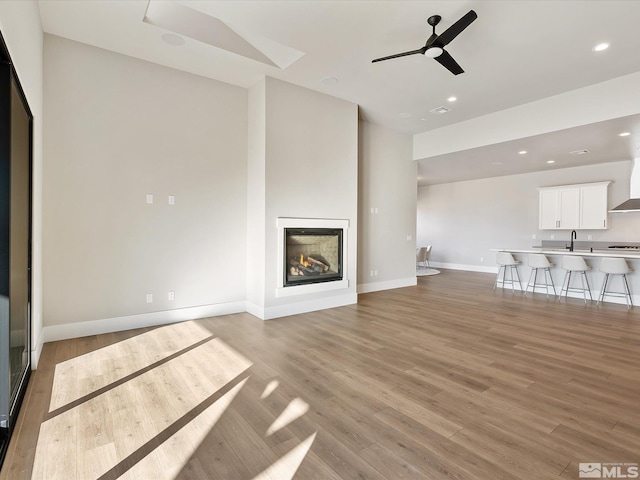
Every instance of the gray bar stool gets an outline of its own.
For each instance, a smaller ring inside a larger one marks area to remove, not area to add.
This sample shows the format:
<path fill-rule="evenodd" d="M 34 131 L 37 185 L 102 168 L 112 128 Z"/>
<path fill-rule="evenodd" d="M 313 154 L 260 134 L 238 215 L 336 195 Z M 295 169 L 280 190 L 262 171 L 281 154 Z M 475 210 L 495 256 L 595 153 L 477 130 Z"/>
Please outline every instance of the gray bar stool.
<path fill-rule="evenodd" d="M 525 296 L 531 287 L 534 294 L 536 287 L 545 287 L 546 289 L 547 299 L 549 296 L 549 287 L 551 285 L 554 296 L 557 295 L 551 274 L 550 267 L 553 266 L 544 254 L 529 254 L 528 259 L 528 265 L 532 268 L 527 286 L 525 290 Z M 544 278 L 544 283 L 538 283 L 537 280 L 538 270 L 541 270 Z M 533 276 L 533 283 L 531 282 Z M 548 279 L 546 278 L 548 273 Z"/>
<path fill-rule="evenodd" d="M 512 289 L 512 294 L 515 290 L 514 285 L 516 277 L 521 291 L 522 287 L 517 268 L 517 266 L 520 262 L 514 259 L 511 253 L 507 252 L 497 252 L 496 257 L 496 261 L 499 265 L 499 268 L 493 288 L 494 291 L 499 281 L 501 272 L 502 272 L 502 286 L 504 289 L 506 284 L 510 284 Z M 506 273 L 508 268 L 510 273 L 508 280 Z M 515 270 L 515 276 L 513 275 Z"/>
<path fill-rule="evenodd" d="M 624 258 L 603 257 L 600 264 L 599 270 L 605 274 L 601 291 L 597 304 L 603 301 L 605 295 L 608 296 L 625 297 L 628 309 L 633 306 L 633 302 L 626 275 L 630 270 Z M 621 275 L 623 282 L 624 293 L 607 291 L 608 280 L 610 275 Z"/>
<path fill-rule="evenodd" d="M 582 292 L 584 297 L 585 303 L 587 303 L 586 292 L 588 292 L 591 300 L 593 300 L 586 273 L 590 268 L 586 263 L 582 256 L 565 255 L 562 259 L 561 267 L 566 270 L 565 278 L 564 278 L 561 291 L 558 297 L 561 297 L 563 292 L 565 292 L 565 297 L 567 296 L 569 291 L 578 292 Z M 573 272 L 581 274 L 582 288 L 576 287 L 571 287 L 571 277 Z"/>

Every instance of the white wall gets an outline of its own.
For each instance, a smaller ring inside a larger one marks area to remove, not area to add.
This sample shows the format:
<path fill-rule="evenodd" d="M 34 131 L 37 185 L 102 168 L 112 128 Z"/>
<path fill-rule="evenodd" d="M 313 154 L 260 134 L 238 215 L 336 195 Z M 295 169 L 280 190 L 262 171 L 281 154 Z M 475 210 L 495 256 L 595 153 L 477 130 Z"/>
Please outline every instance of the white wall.
<path fill-rule="evenodd" d="M 81 322 L 99 322 L 98 331 L 139 326 L 136 315 L 148 322 L 178 320 L 182 316 L 157 313 L 183 311 L 188 319 L 192 308 L 244 305 L 246 280 L 247 128 L 247 90 L 52 36 L 45 35 L 44 234 L 44 322 L 53 339 L 83 330 L 67 328 Z M 146 204 L 146 194 L 154 194 L 154 204 Z M 146 293 L 153 293 L 154 303 L 146 303 Z M 168 195 L 175 195 L 175 206 L 168 205 Z M 175 291 L 175 301 L 167 300 L 168 291 Z"/>
<path fill-rule="evenodd" d="M 42 344 L 42 177 L 42 169 L 43 147 L 42 143 L 43 127 L 43 36 L 37 1 L 32 0 L 8 1 L 0 1 L 0 30 L 4 38 L 34 118 L 33 123 L 33 207 L 32 286 L 32 340 L 31 349 L 33 367 L 37 366 Z"/>
<path fill-rule="evenodd" d="M 432 264 L 472 270 L 495 271 L 495 253 L 489 250 L 496 248 L 529 248 L 534 245 L 540 245 L 541 240 L 551 240 L 551 235 L 555 235 L 555 240 L 569 240 L 569 231 L 538 230 L 538 187 L 604 181 L 613 181 L 609 186 L 608 204 L 611 209 L 629 197 L 629 184 L 632 162 L 628 160 L 618 162 L 517 175 L 421 187 L 418 190 L 418 244 L 433 244 Z M 609 214 L 609 230 L 578 230 L 578 241 L 587 241 L 587 235 L 592 235 L 594 241 L 640 242 L 640 213 Z"/>
<path fill-rule="evenodd" d="M 416 164 L 412 159 L 412 137 L 366 121 L 361 121 L 359 132 L 359 205 L 358 292 L 365 292 L 393 288 L 416 284 L 415 265 L 416 230 Z"/>
<path fill-rule="evenodd" d="M 282 315 L 356 302 L 356 268 L 358 223 L 357 212 L 358 111 L 355 104 L 268 77 L 265 80 L 265 145 L 263 165 L 251 162 L 251 168 L 264 168 L 265 188 L 264 224 L 265 228 L 264 254 L 265 274 L 264 304 L 255 305 L 252 311 L 262 318 L 271 318 Z M 349 221 L 346 274 L 350 286 L 340 290 L 281 297 L 276 295 L 279 279 L 280 266 L 277 261 L 279 252 L 277 219 L 283 217 L 321 219 L 340 219 Z M 250 172 L 250 177 L 258 174 Z M 260 114 L 260 108 L 254 112 Z"/>
<path fill-rule="evenodd" d="M 266 206 L 266 113 L 266 82 L 264 78 L 258 83 L 249 89 L 248 98 L 248 163 L 247 206 L 247 275 L 246 298 L 249 305 L 255 305 L 263 308 L 265 304 L 266 258 L 265 244 L 266 238 L 265 218 Z"/>

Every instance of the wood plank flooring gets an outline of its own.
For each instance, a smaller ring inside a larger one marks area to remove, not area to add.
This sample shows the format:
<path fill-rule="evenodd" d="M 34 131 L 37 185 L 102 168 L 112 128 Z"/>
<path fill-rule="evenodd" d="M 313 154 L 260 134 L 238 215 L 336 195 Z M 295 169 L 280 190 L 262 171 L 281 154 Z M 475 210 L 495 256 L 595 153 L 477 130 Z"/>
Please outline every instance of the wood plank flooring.
<path fill-rule="evenodd" d="M 586 305 L 580 299 L 549 300 L 543 294 L 527 295 L 492 289 L 494 275 L 443 270 L 441 275 L 418 277 L 418 286 L 360 295 L 359 304 L 264 322 L 244 313 L 168 326 L 102 335 L 45 344 L 38 370 L 33 374 L 0 479 L 238 479 L 438 479 L 503 480 L 578 479 L 579 463 L 640 463 L 640 306 L 629 311 L 622 304 Z"/>

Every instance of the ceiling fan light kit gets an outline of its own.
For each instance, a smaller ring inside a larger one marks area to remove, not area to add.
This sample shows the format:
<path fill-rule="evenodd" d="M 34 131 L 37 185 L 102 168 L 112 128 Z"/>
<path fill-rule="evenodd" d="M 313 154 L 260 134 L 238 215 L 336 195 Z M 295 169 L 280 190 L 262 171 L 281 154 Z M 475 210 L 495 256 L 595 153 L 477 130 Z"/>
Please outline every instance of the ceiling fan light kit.
<path fill-rule="evenodd" d="M 444 51 L 442 48 L 438 47 L 431 47 L 425 51 L 424 55 L 431 58 L 435 58 L 441 55 Z"/>
<path fill-rule="evenodd" d="M 422 48 L 375 59 L 372 63 L 410 55 L 421 54 L 427 57 L 433 58 L 439 63 L 455 75 L 465 72 L 460 66 L 444 48 L 474 21 L 477 17 L 476 11 L 471 10 L 441 34 L 437 35 L 435 32 L 436 27 L 441 20 L 441 16 L 435 15 L 428 18 L 427 23 L 433 28 L 433 32 Z"/>

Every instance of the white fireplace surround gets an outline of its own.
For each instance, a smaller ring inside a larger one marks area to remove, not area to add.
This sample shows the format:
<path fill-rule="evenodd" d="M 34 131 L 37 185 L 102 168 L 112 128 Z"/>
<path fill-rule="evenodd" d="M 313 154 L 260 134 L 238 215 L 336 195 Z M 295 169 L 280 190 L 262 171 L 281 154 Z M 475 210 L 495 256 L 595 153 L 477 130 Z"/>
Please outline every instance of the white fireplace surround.
<path fill-rule="evenodd" d="M 277 222 L 278 235 L 277 270 L 276 297 L 284 297 L 344 289 L 348 289 L 348 240 L 349 220 L 343 219 L 318 219 L 298 218 L 278 217 Z M 315 228 L 342 229 L 343 233 L 342 238 L 342 280 L 284 287 L 285 269 L 284 259 L 285 231 L 286 228 Z"/>

